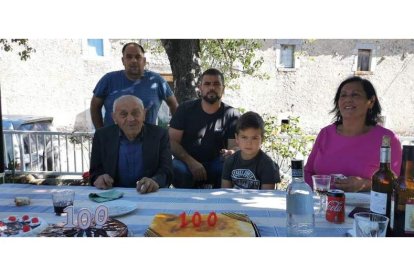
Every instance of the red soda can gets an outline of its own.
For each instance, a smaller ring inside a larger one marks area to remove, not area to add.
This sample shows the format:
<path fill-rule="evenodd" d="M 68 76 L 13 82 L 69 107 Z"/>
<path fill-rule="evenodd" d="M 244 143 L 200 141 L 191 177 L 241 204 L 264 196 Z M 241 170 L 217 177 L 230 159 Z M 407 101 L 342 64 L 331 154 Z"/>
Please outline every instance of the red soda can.
<path fill-rule="evenodd" d="M 340 190 L 329 190 L 327 194 L 327 201 L 326 220 L 335 223 L 343 223 L 345 220 L 345 195 L 344 191 Z"/>

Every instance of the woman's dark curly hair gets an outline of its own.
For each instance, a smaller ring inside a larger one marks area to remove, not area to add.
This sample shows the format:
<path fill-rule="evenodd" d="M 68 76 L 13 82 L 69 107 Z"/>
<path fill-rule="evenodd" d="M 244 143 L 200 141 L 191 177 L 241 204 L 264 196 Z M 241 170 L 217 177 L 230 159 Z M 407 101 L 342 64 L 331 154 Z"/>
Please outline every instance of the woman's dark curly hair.
<path fill-rule="evenodd" d="M 342 117 L 340 113 L 338 101 L 339 103 L 340 93 L 344 85 L 354 82 L 359 82 L 362 86 L 365 93 L 368 99 L 375 97 L 373 107 L 369 110 L 367 112 L 365 124 L 367 125 L 371 125 L 375 126 L 377 123 L 381 122 L 381 116 L 380 118 L 382 108 L 380 104 L 374 87 L 370 81 L 357 76 L 349 78 L 345 80 L 340 84 L 338 88 L 333 102 L 335 107 L 329 112 L 334 114 L 333 122 L 337 125 L 342 124 Z"/>

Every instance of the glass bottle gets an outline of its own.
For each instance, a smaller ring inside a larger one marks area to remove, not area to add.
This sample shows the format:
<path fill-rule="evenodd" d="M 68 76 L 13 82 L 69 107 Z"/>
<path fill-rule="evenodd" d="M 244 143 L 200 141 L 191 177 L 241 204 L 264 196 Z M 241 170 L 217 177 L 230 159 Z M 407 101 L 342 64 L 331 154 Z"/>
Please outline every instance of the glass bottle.
<path fill-rule="evenodd" d="M 390 225 L 393 236 L 414 236 L 414 145 L 403 145 L 403 151 L 400 175 L 395 182 L 393 195 L 391 205 L 391 212 Z"/>
<path fill-rule="evenodd" d="M 291 160 L 292 180 L 287 189 L 286 198 L 286 209 L 287 217 L 286 221 L 287 237 L 307 237 L 314 236 L 314 232 L 315 222 L 313 205 L 313 193 L 311 187 L 304 181 L 303 168 L 303 160 Z"/>
<path fill-rule="evenodd" d="M 384 135 L 382 139 L 382 144 L 380 150 L 380 164 L 379 168 L 372 177 L 372 187 L 370 197 L 370 210 L 375 213 L 385 215 L 390 219 L 391 207 L 391 198 L 393 190 L 393 185 L 396 179 L 395 173 L 391 169 L 391 156 L 390 137 L 385 135 Z M 389 235 L 389 226 L 387 232 Z"/>

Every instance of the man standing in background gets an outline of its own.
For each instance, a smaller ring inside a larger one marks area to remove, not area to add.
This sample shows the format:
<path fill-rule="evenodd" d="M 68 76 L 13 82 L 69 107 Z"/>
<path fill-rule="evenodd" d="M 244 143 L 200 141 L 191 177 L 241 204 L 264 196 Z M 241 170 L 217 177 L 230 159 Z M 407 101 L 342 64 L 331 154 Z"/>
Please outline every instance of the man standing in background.
<path fill-rule="evenodd" d="M 91 116 L 95 129 L 114 124 L 111 114 L 113 109 L 113 103 L 115 99 L 123 95 L 132 95 L 136 96 L 143 101 L 146 112 L 146 123 L 156 124 L 159 109 L 163 100 L 169 107 L 171 114 L 174 114 L 178 105 L 177 101 L 167 82 L 157 73 L 144 69 L 146 63 L 145 52 L 142 46 L 133 42 L 131 42 L 124 45 L 122 49 L 122 62 L 125 69 L 117 71 L 110 72 L 104 75 L 97 84 L 94 90 L 90 106 Z M 105 118 L 102 117 L 102 107 L 105 106 Z"/>

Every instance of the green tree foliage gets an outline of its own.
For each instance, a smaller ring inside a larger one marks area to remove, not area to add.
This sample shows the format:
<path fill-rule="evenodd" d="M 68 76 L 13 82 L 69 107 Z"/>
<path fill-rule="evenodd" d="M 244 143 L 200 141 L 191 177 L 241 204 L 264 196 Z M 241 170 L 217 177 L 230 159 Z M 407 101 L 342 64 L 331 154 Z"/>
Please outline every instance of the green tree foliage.
<path fill-rule="evenodd" d="M 260 68 L 264 61 L 263 57 L 257 57 L 256 54 L 257 50 L 260 50 L 263 45 L 262 40 L 242 39 L 238 40 L 230 39 L 209 39 L 205 40 L 200 40 L 201 51 L 200 55 L 201 61 L 201 66 L 203 70 L 213 67 L 222 71 L 227 81 L 227 87 L 234 89 L 240 88 L 237 84 L 237 79 L 244 75 L 248 75 L 262 79 L 268 79 L 268 76 L 264 73 L 259 73 L 258 69 Z"/>
<path fill-rule="evenodd" d="M 227 87 L 234 90 L 239 88 L 237 81 L 239 77 L 247 75 L 261 79 L 267 79 L 270 77 L 266 74 L 258 71 L 264 61 L 263 57 L 256 57 L 257 50 L 261 49 L 263 45 L 263 40 L 249 40 L 243 39 L 239 40 L 231 39 L 161 39 L 161 44 L 165 49 L 169 59 L 174 79 L 174 91 L 179 102 L 197 97 L 196 88 L 201 73 L 208 68 L 216 68 L 223 72 L 226 82 Z M 156 55 L 160 53 L 158 46 L 149 45 L 151 49 L 156 49 L 152 54 Z"/>
<path fill-rule="evenodd" d="M 282 186 L 286 185 L 290 178 L 290 160 L 297 158 L 303 158 L 309 155 L 310 152 L 315 139 L 315 137 L 310 135 L 305 135 L 299 124 L 299 117 L 289 117 L 289 124 L 281 124 L 277 117 L 273 115 L 265 114 L 264 113 L 263 118 L 265 122 L 265 135 L 263 145 L 263 150 L 270 155 L 275 162 L 279 165 L 281 171 L 282 181 Z"/>
<path fill-rule="evenodd" d="M 17 52 L 23 62 L 30 58 L 31 54 L 36 52 L 36 50 L 29 45 L 29 43 L 28 39 L 0 39 L 0 49 L 5 51 L 6 52 L 10 52 L 16 49 L 17 47 L 18 51 L 19 52 Z"/>

